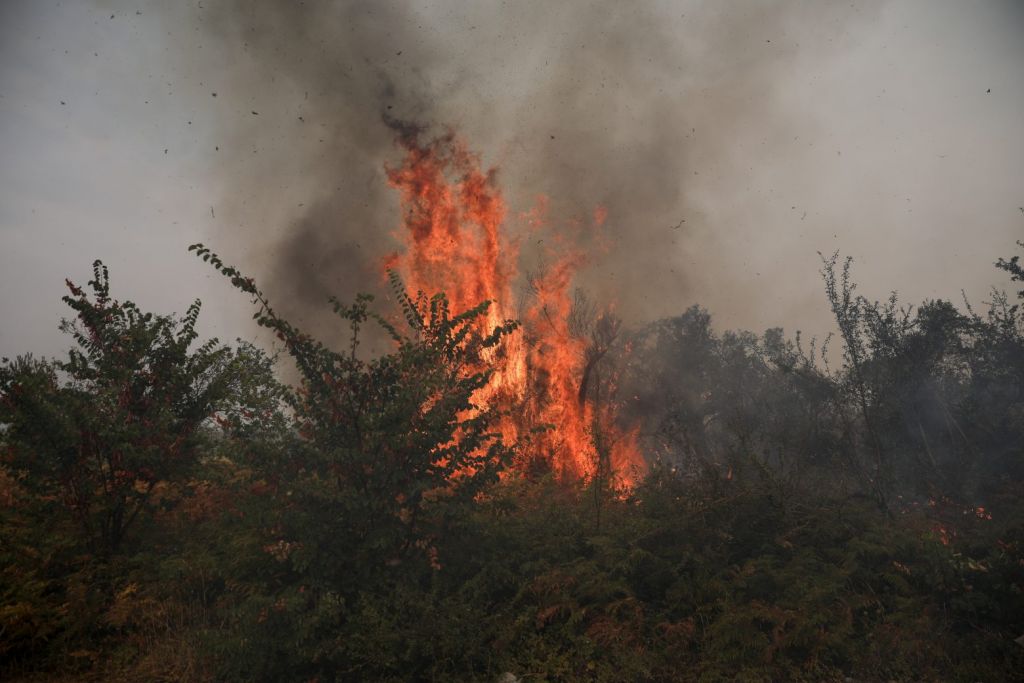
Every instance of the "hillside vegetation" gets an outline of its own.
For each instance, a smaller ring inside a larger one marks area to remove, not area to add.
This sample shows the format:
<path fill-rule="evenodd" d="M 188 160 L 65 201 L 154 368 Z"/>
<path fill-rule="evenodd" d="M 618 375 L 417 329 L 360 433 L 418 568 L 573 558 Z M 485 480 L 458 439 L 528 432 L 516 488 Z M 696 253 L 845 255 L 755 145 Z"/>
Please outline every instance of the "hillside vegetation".
<path fill-rule="evenodd" d="M 6 358 L 0 368 L 0 676 L 6 680 L 201 681 L 499 680 L 548 681 L 1012 680 L 1024 666 L 1024 505 L 1024 313 L 1015 294 L 994 293 L 982 309 L 937 300 L 906 308 L 894 296 L 878 303 L 858 295 L 847 260 L 823 259 L 824 294 L 840 332 L 826 341 L 714 330 L 710 313 L 700 307 L 620 334 L 603 355 L 593 391 L 616 404 L 624 430 L 637 425 L 650 470 L 629 490 L 603 474 L 586 481 L 558 481 L 531 452 L 531 439 L 506 444 L 497 428 L 501 408 L 473 404 L 490 377 L 489 359 L 520 329 L 512 321 L 483 336 L 474 324 L 489 305 L 453 312 L 443 297 L 408 296 L 395 281 L 403 324 L 376 313 L 369 297 L 332 305 L 350 340 L 338 350 L 311 338 L 280 317 L 253 282 L 199 245 L 194 250 L 254 302 L 256 319 L 280 340 L 280 358 L 250 344 L 198 343 L 198 301 L 181 317 L 151 314 L 113 296 L 107 270 L 99 261 L 86 288 L 68 282 L 66 331 L 75 345 L 65 359 Z M 360 335 L 372 324 L 394 338 L 393 351 L 374 359 L 359 353 Z M 1024 273 L 1016 255 L 995 265 L 1020 284 Z"/>

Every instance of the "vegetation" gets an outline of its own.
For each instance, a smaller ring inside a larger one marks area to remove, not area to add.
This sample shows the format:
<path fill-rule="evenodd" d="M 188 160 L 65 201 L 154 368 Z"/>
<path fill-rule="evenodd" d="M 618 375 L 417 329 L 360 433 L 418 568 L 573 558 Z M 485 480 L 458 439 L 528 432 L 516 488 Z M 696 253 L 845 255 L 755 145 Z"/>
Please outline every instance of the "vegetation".
<path fill-rule="evenodd" d="M 107 270 L 97 261 L 87 290 L 68 283 L 73 318 L 62 325 L 76 343 L 66 360 L 5 359 L 0 367 L 0 675 L 6 680 L 203 681 L 486 680 L 690 680 L 1010 680 L 1024 665 L 1024 540 L 1024 309 L 997 291 L 984 312 L 938 300 L 904 308 L 895 297 L 876 303 L 856 294 L 849 261 L 823 258 L 824 289 L 840 333 L 820 346 L 774 331 L 715 333 L 709 312 L 698 307 L 629 332 L 591 353 L 606 367 L 590 389 L 620 403 L 624 424 L 639 424 L 651 471 L 632 491 L 609 490 L 607 481 L 558 482 L 542 470 L 510 471 L 506 466 L 531 444 L 503 442 L 497 409 L 472 403 L 491 375 L 490 361 L 516 323 L 478 332 L 487 304 L 453 313 L 443 297 L 410 296 L 393 280 L 404 319 L 401 328 L 372 311 L 370 297 L 332 306 L 352 332 L 346 349 L 335 351 L 282 320 L 253 282 L 198 244 L 192 249 L 254 300 L 257 321 L 275 333 L 297 369 L 293 386 L 279 381 L 278 359 L 248 344 L 197 343 L 198 301 L 181 317 L 157 316 L 112 298 Z M 377 324 L 395 340 L 392 353 L 366 360 L 358 352 L 361 329 Z M 995 264 L 1017 282 L 1024 279 L 1017 255 Z"/>

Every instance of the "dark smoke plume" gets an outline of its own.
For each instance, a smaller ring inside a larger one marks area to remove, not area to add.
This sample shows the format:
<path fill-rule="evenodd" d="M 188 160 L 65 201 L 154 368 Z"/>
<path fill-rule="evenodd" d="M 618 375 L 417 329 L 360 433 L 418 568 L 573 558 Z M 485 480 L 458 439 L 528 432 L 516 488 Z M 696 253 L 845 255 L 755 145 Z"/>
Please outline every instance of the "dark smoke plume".
<path fill-rule="evenodd" d="M 391 121 L 414 121 L 432 131 L 453 128 L 494 167 L 509 204 L 511 229 L 542 193 L 550 198 L 550 222 L 586 220 L 599 205 L 608 209 L 607 250 L 596 250 L 581 283 L 605 303 L 614 300 L 627 321 L 677 313 L 691 302 L 693 282 L 727 267 L 729 227 L 707 225 L 708 187 L 727 185 L 731 168 L 748 162 L 738 151 L 751 143 L 746 130 L 754 120 L 774 135 L 761 145 L 776 146 L 808 122 L 777 107 L 772 88 L 798 50 L 822 50 L 865 18 L 865 10 L 809 3 L 760 2 L 726 8 L 718 3 L 535 2 L 430 4 L 371 1 L 297 3 L 290 0 L 211 0 L 193 19 L 213 44 L 198 61 L 218 55 L 217 73 L 227 80 L 209 86 L 234 114 L 223 117 L 227 209 L 234 227 L 210 238 L 224 252 L 239 253 L 283 310 L 322 334 L 327 328 L 318 316 L 328 295 L 351 297 L 357 290 L 381 289 L 380 259 L 396 248 L 397 198 L 386 182 L 384 165 L 397 157 Z M 534 266 L 540 250 L 523 244 L 523 271 Z M 739 299 L 726 292 L 706 304 L 740 307 Z"/>

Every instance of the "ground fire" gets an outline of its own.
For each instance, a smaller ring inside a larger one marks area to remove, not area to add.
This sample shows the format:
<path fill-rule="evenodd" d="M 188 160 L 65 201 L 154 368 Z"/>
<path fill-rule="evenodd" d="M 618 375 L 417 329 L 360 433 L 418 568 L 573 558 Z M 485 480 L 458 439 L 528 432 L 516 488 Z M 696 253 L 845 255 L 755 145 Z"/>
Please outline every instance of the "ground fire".
<path fill-rule="evenodd" d="M 384 268 L 397 270 L 411 292 L 445 293 L 455 313 L 487 301 L 493 302 L 479 325 L 485 334 L 508 318 L 520 319 L 524 329 L 494 354 L 495 374 L 477 402 L 500 406 L 506 411 L 500 427 L 507 442 L 531 441 L 516 466 L 523 468 L 542 464 L 564 479 L 587 479 L 605 475 L 620 485 L 630 486 L 644 470 L 644 461 L 637 444 L 637 429 L 624 429 L 616 422 L 614 402 L 600 396 L 600 382 L 595 381 L 599 363 L 618 332 L 618 321 L 609 314 L 597 316 L 580 326 L 570 290 L 575 273 L 586 263 L 586 254 L 562 234 L 546 239 L 545 267 L 528 278 L 528 297 L 515 304 L 512 290 L 518 274 L 519 244 L 505 231 L 507 209 L 493 171 L 483 172 L 478 158 L 454 134 L 423 143 L 416 131 L 403 131 L 398 140 L 405 154 L 401 165 L 388 170 L 389 182 L 401 193 L 402 225 L 397 234 L 405 249 L 385 259 Z M 530 214 L 528 230 L 539 231 L 547 227 L 542 206 Z M 604 209 L 595 210 L 591 227 L 599 230 L 605 218 Z"/>

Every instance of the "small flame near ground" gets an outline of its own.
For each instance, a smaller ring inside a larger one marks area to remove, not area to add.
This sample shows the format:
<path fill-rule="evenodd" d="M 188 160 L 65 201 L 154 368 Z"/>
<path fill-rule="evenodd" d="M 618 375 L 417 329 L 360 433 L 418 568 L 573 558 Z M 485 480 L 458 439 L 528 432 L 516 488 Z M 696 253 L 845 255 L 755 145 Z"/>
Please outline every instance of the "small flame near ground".
<path fill-rule="evenodd" d="M 545 267 L 529 278 L 530 296 L 516 306 L 513 300 L 513 284 L 518 276 L 519 243 L 505 231 L 507 208 L 493 171 L 482 171 L 479 157 L 452 133 L 422 143 L 419 129 L 399 130 L 398 143 L 405 153 L 401 165 L 388 169 L 388 180 L 401 195 L 402 224 L 396 235 L 405 249 L 384 259 L 384 268 L 398 271 L 410 292 L 445 293 L 454 313 L 467 310 L 486 300 L 493 303 L 478 324 L 485 335 L 508 319 L 520 319 L 523 332 L 510 336 L 490 359 L 496 372 L 474 402 L 503 409 L 500 429 L 506 442 L 526 445 L 515 467 L 524 470 L 541 465 L 565 480 L 588 480 L 601 475 L 616 486 L 631 487 L 647 467 L 638 447 L 638 428 L 624 429 L 617 424 L 614 400 L 600 398 L 600 383 L 593 383 L 599 396 L 590 398 L 585 382 L 600 360 L 594 345 L 570 326 L 573 301 L 570 290 L 575 273 L 587 263 L 585 252 L 573 244 L 573 231 L 587 229 L 578 222 L 565 234 L 557 234 L 543 241 Z M 523 216 L 531 234 L 546 227 L 546 201 L 542 198 L 534 209 Z M 598 230 L 607 218 L 607 210 L 600 206 L 594 211 L 591 229 Z M 617 325 L 606 315 L 595 322 L 606 334 L 614 335 Z"/>

